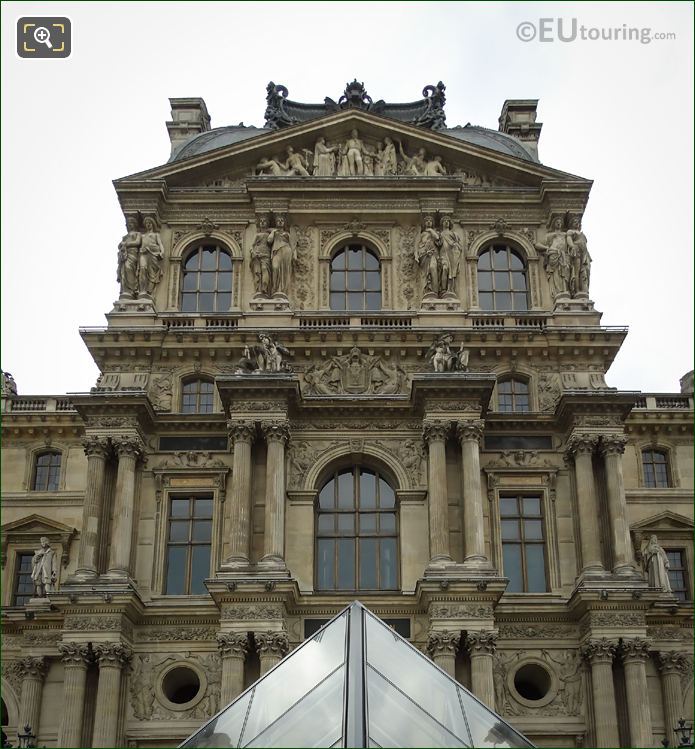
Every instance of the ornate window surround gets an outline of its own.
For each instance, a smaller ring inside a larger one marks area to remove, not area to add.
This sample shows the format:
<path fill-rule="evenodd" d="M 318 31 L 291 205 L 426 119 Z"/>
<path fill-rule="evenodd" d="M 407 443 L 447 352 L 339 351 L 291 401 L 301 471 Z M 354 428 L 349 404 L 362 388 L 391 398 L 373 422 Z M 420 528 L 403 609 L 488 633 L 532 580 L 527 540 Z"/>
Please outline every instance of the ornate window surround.
<path fill-rule="evenodd" d="M 66 478 L 69 449 L 67 445 L 43 442 L 27 449 L 27 459 L 25 463 L 25 473 L 23 483 L 23 490 L 34 495 L 47 496 L 64 490 Z M 41 454 L 48 452 L 61 453 L 61 458 L 58 482 L 58 486 L 56 490 L 35 490 L 33 487 L 37 461 Z"/>
<path fill-rule="evenodd" d="M 635 447 L 637 454 L 639 487 L 653 492 L 666 491 L 676 488 L 680 488 L 680 481 L 676 466 L 678 462 L 673 460 L 673 448 L 665 444 L 653 440 L 649 442 L 643 442 L 635 443 Z M 666 458 L 667 474 L 669 482 L 668 487 L 649 487 L 646 485 L 643 460 L 643 451 L 651 451 L 660 452 L 664 454 Z"/>

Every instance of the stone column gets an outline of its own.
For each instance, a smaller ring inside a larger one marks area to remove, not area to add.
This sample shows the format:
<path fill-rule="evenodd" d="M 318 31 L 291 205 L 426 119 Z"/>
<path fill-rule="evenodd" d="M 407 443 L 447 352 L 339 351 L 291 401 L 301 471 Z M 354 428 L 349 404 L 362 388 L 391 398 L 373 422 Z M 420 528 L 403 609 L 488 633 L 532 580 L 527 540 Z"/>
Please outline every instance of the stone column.
<path fill-rule="evenodd" d="M 280 631 L 278 632 L 260 632 L 254 633 L 254 638 L 259 655 L 260 661 L 260 675 L 262 676 L 266 673 L 282 659 L 289 651 L 289 644 L 287 632 Z"/>
<path fill-rule="evenodd" d="M 620 746 L 617 725 L 617 712 L 612 670 L 612 662 L 617 646 L 605 638 L 600 640 L 592 640 L 581 648 L 582 655 L 590 662 L 595 726 L 595 746 L 599 748 L 607 748 Z"/>
<path fill-rule="evenodd" d="M 99 668 L 99 678 L 97 691 L 95 711 L 94 730 L 92 742 L 92 747 L 116 747 L 119 728 L 121 681 L 123 668 L 128 663 L 132 656 L 132 652 L 129 647 L 121 643 L 106 642 L 94 644 L 94 650 Z"/>
<path fill-rule="evenodd" d="M 604 456 L 605 466 L 607 500 L 609 515 L 614 566 L 612 571 L 616 574 L 632 575 L 635 571 L 628 524 L 622 466 L 622 458 L 627 440 L 623 435 L 602 435 L 600 449 Z"/>
<path fill-rule="evenodd" d="M 285 445 L 289 438 L 289 422 L 285 420 L 270 420 L 261 423 L 261 429 L 267 442 L 266 490 L 265 517 L 264 552 L 263 562 L 284 567 L 284 558 L 285 506 L 286 502 L 285 481 Z"/>
<path fill-rule="evenodd" d="M 85 643 L 68 643 L 59 643 L 58 647 L 64 666 L 63 697 L 61 708 L 62 715 L 59 728 L 57 746 L 62 747 L 82 747 L 82 726 L 84 713 L 85 693 L 88 663 L 90 655 L 88 647 Z"/>
<path fill-rule="evenodd" d="M 483 501 L 480 477 L 480 469 L 479 446 L 482 438 L 484 426 L 483 420 L 477 419 L 457 423 L 457 434 L 461 443 L 462 453 L 463 481 L 463 501 L 464 513 L 463 517 L 464 537 L 464 566 L 473 568 L 490 567 L 485 552 L 485 541 L 483 507 Z"/>
<path fill-rule="evenodd" d="M 430 631 L 428 635 L 427 646 L 427 651 L 434 663 L 447 673 L 453 678 L 455 678 L 455 659 L 460 643 L 460 634 L 455 632 L 445 631 Z"/>
<path fill-rule="evenodd" d="M 238 632 L 223 632 L 217 634 L 217 643 L 222 659 L 222 667 L 220 705 L 220 710 L 228 704 L 243 691 L 244 683 L 244 664 L 249 645 L 247 633 Z"/>
<path fill-rule="evenodd" d="M 631 745 L 635 747 L 654 747 L 654 740 L 652 730 L 647 680 L 645 664 L 649 657 L 649 644 L 646 640 L 639 638 L 622 640 L 621 651 L 625 676 L 626 696 Z"/>
<path fill-rule="evenodd" d="M 436 421 L 425 421 L 423 425 L 423 438 L 428 447 L 428 494 L 429 516 L 430 564 L 440 562 L 451 561 L 449 541 L 448 494 L 447 490 L 445 445 L 449 428 L 447 423 Z"/>
<path fill-rule="evenodd" d="M 471 677 L 472 691 L 478 698 L 492 709 L 495 710 L 494 673 L 494 656 L 496 648 L 497 634 L 489 631 L 469 632 L 465 641 L 470 654 L 471 662 Z"/>
<path fill-rule="evenodd" d="M 683 717 L 682 712 L 683 698 L 681 684 L 681 675 L 687 672 L 688 662 L 685 656 L 681 653 L 667 651 L 658 653 L 658 664 L 661 675 L 661 683 L 664 713 L 665 732 L 671 746 L 675 747 L 679 745 L 679 738 L 673 729 L 677 726 L 677 721 Z"/>
<path fill-rule="evenodd" d="M 112 577 L 127 578 L 130 573 L 131 550 L 133 523 L 134 519 L 133 515 L 135 498 L 135 472 L 137 460 L 141 457 L 144 447 L 140 439 L 134 436 L 112 438 L 118 457 L 115 504 L 111 534 L 111 544 L 109 558 L 109 568 L 107 574 Z"/>
<path fill-rule="evenodd" d="M 76 572 L 76 577 L 91 578 L 98 576 L 99 572 L 97 568 L 97 551 L 99 543 L 99 532 L 102 525 L 104 483 L 105 477 L 105 463 L 109 447 L 108 438 L 100 436 L 88 436 L 83 441 L 84 449 L 87 456 L 87 482 L 86 486 Z"/>
<path fill-rule="evenodd" d="M 38 737 L 43 685 L 47 669 L 46 658 L 26 656 L 19 661 L 22 677 L 20 704 L 20 717 L 18 729 L 23 730 L 24 726 L 30 726 L 34 735 Z"/>
<path fill-rule="evenodd" d="M 582 569 L 583 573 L 600 572 L 604 571 L 601 559 L 599 517 L 598 503 L 592 463 L 592 455 L 598 443 L 598 436 L 577 434 L 571 436 L 567 446 L 568 454 L 574 457 L 576 483 L 579 530 L 583 564 Z"/>
<path fill-rule="evenodd" d="M 228 507 L 225 527 L 229 540 L 229 554 L 226 561 L 232 565 L 247 566 L 250 560 L 252 507 L 251 498 L 252 444 L 255 438 L 255 424 L 251 422 L 240 421 L 228 423 L 229 433 L 234 445 L 232 480 L 228 498 L 226 503 Z"/>

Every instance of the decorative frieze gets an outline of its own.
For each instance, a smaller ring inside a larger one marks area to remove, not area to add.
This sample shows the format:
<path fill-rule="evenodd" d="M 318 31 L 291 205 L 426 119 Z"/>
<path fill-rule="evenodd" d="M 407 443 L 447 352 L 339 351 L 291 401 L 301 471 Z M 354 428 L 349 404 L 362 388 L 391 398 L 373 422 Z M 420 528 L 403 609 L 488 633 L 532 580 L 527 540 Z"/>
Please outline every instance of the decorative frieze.
<path fill-rule="evenodd" d="M 265 605 L 261 604 L 257 605 L 223 604 L 221 608 L 221 620 L 236 620 L 245 621 L 252 620 L 256 621 L 269 620 L 278 620 L 283 618 L 283 607 L 280 605 Z"/>

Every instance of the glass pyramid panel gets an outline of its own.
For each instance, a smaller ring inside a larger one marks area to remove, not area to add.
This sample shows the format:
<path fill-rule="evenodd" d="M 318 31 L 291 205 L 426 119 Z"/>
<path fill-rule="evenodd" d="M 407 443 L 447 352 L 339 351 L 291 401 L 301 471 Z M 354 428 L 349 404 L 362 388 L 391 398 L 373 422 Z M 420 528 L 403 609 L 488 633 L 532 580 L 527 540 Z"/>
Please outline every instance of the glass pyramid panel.
<path fill-rule="evenodd" d="M 185 742 L 182 747 L 405 747 L 533 747 L 528 741 L 416 649 L 356 601 L 278 664 Z"/>

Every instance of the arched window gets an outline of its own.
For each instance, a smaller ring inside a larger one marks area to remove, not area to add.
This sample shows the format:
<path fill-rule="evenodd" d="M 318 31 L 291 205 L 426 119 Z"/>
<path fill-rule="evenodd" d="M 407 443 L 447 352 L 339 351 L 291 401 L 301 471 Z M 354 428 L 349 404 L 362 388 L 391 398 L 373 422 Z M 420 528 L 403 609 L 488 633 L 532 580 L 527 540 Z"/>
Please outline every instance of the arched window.
<path fill-rule="evenodd" d="M 46 451 L 37 455 L 36 458 L 32 487 L 33 491 L 58 491 L 59 483 L 61 464 L 61 453 L 57 451 Z"/>
<path fill-rule="evenodd" d="M 213 410 L 214 398 L 214 383 L 210 380 L 198 378 L 185 381 L 182 386 L 181 413 L 211 413 Z"/>
<path fill-rule="evenodd" d="M 644 449 L 642 452 L 642 462 L 645 487 L 654 488 L 667 488 L 671 486 L 670 474 L 668 461 L 668 457 L 665 451 L 652 449 Z"/>
<path fill-rule="evenodd" d="M 499 381 L 497 386 L 498 398 L 498 410 L 501 412 L 527 412 L 530 410 L 529 401 L 529 387 L 526 381 L 510 377 Z"/>
<path fill-rule="evenodd" d="M 384 477 L 370 469 L 357 466 L 338 471 L 328 480 L 319 493 L 317 515 L 316 559 L 317 563 L 316 588 L 321 591 L 344 590 L 395 590 L 398 586 L 397 521 L 394 491 Z"/>
<path fill-rule="evenodd" d="M 339 250 L 334 256 L 331 262 L 330 279 L 330 309 L 335 310 L 368 310 L 372 311 L 381 309 L 381 281 L 379 260 L 372 250 L 362 245 L 352 244 Z"/>
<path fill-rule="evenodd" d="M 496 244 L 483 250 L 479 255 L 477 276 L 479 297 L 479 303 L 482 310 L 491 311 L 526 311 L 528 307 L 528 288 L 525 262 L 517 251 L 509 246 L 500 244 Z"/>
<path fill-rule="evenodd" d="M 181 308 L 182 312 L 225 312 L 230 310 L 232 298 L 232 261 L 230 253 L 220 246 L 206 244 L 195 248 L 187 256 L 183 266 Z"/>

